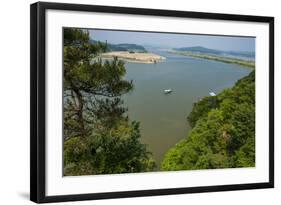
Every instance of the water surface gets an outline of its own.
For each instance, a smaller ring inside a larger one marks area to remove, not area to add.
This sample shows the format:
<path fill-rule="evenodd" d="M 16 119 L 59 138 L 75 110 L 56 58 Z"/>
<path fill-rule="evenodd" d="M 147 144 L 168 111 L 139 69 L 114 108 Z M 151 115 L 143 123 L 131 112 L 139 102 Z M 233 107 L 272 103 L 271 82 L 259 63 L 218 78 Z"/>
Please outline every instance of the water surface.
<path fill-rule="evenodd" d="M 134 87 L 133 91 L 124 96 L 125 103 L 128 107 L 128 113 L 130 120 L 135 120 L 140 122 L 141 136 L 141 141 L 147 145 L 157 163 L 158 167 L 161 162 L 166 151 L 180 140 L 187 137 L 190 127 L 187 120 L 187 116 L 192 109 L 193 103 L 212 92 L 218 93 L 224 89 L 233 86 L 237 80 L 249 74 L 251 70 L 234 64 L 228 64 L 216 61 L 212 61 L 203 59 L 198 59 L 186 56 L 181 56 L 154 49 L 152 52 L 166 57 L 166 61 L 155 64 L 126 63 L 127 75 L 124 77 L 129 80 L 133 80 Z M 171 89 L 174 91 L 170 94 L 164 94 L 163 89 Z"/>

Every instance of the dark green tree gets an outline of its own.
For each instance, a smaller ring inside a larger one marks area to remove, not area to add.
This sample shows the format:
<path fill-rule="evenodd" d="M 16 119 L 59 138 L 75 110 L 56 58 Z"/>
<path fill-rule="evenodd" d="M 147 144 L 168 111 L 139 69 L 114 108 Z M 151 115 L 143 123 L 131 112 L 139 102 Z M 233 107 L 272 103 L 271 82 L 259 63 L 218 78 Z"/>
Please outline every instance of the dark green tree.
<path fill-rule="evenodd" d="M 148 152 L 145 145 L 140 142 L 139 124 L 136 122 L 130 122 L 126 114 L 126 110 L 120 97 L 133 89 L 132 81 L 126 81 L 123 78 L 126 73 L 124 62 L 117 59 L 110 61 L 103 61 L 99 56 L 100 53 L 106 51 L 107 48 L 105 44 L 99 42 L 92 44 L 87 30 L 67 28 L 64 31 L 64 175 L 82 175 L 148 171 L 153 169 L 155 165 Z"/>
<path fill-rule="evenodd" d="M 206 116 L 211 109 L 216 108 L 216 105 L 218 104 L 214 103 L 217 101 L 217 97 L 215 96 L 211 96 L 209 97 L 205 97 L 199 101 L 193 104 L 193 108 L 191 113 L 189 114 L 187 118 L 189 123 L 191 127 L 194 127 L 198 119 L 203 117 Z"/>

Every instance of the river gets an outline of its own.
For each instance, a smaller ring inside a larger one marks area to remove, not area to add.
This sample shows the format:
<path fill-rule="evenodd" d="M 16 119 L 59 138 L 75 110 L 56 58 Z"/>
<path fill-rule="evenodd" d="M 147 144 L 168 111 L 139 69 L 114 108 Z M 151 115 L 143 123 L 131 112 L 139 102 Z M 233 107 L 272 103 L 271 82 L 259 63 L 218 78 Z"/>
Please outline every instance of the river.
<path fill-rule="evenodd" d="M 133 80 L 134 90 L 124 96 L 125 105 L 128 107 L 128 115 L 130 120 L 140 121 L 141 141 L 147 145 L 157 163 L 158 168 L 164 156 L 165 152 L 179 141 L 187 137 L 190 127 L 187 120 L 187 116 L 192 109 L 194 103 L 204 96 L 208 96 L 210 92 L 218 93 L 225 89 L 233 86 L 237 80 L 249 74 L 251 70 L 234 64 L 228 64 L 220 62 L 194 58 L 186 56 L 175 55 L 159 49 L 154 49 L 149 51 L 166 57 L 165 61 L 154 64 L 150 64 L 132 63 L 128 62 L 125 64 L 127 71 L 125 78 L 129 80 Z M 164 89 L 171 89 L 174 91 L 169 94 L 164 94 Z"/>

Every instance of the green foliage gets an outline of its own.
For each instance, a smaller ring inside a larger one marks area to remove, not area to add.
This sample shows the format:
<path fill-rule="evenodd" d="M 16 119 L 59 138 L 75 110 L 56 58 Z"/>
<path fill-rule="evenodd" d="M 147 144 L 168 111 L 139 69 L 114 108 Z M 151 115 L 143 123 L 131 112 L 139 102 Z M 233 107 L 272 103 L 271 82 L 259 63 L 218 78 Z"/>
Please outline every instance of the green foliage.
<path fill-rule="evenodd" d="M 210 110 L 216 107 L 216 103 L 217 97 L 215 96 L 211 97 L 205 97 L 198 102 L 196 103 L 194 103 L 192 112 L 187 116 L 188 120 L 191 127 L 194 127 L 198 119 L 203 117 L 207 115 Z"/>
<path fill-rule="evenodd" d="M 65 164 L 65 175 L 80 175 L 103 174 L 107 174 L 149 171 L 155 169 L 155 163 L 148 155 L 145 145 L 139 143 L 140 134 L 139 131 L 139 124 L 135 122 L 129 124 L 126 122 L 121 122 L 118 126 L 105 132 L 86 138 L 73 138 L 65 142 L 64 154 Z"/>
<path fill-rule="evenodd" d="M 132 82 L 124 80 L 123 77 L 126 73 L 124 62 L 115 58 L 113 61 L 91 60 L 98 57 L 99 53 L 107 50 L 106 45 L 101 43 L 91 44 L 89 41 L 89 33 L 85 30 L 68 28 L 64 30 L 64 175 L 79 175 L 108 174 L 130 172 L 149 171 L 155 169 L 155 163 L 152 158 L 145 145 L 140 142 L 140 138 L 139 123 L 129 121 L 126 115 L 127 108 L 123 107 L 123 102 L 120 97 L 134 88 Z"/>
<path fill-rule="evenodd" d="M 166 153 L 161 165 L 162 170 L 185 170 L 206 169 L 238 167 L 250 167 L 255 166 L 255 74 L 253 70 L 248 76 L 238 81 L 233 88 L 225 90 L 216 97 L 206 97 L 194 104 L 193 110 L 188 117 L 189 122 L 193 128 L 188 134 L 188 138 L 181 141 L 173 147 Z"/>
<path fill-rule="evenodd" d="M 255 166 L 255 141 L 254 137 L 249 137 L 244 145 L 237 151 L 236 152 L 232 159 L 235 166 L 238 167 L 251 167 Z"/>

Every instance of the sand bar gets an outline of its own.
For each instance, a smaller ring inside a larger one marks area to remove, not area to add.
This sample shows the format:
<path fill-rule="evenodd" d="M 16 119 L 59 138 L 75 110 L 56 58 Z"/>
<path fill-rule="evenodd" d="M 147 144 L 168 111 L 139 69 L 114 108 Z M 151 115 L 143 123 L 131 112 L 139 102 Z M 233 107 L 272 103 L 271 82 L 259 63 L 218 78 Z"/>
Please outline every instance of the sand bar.
<path fill-rule="evenodd" d="M 109 52 L 101 54 L 101 57 L 105 59 L 110 59 L 114 57 L 118 57 L 120 59 L 125 60 L 123 61 L 142 63 L 157 63 L 157 62 L 165 60 L 166 58 L 162 56 L 151 53 L 142 53 L 136 52 L 120 51 L 116 51 L 114 52 Z"/>

